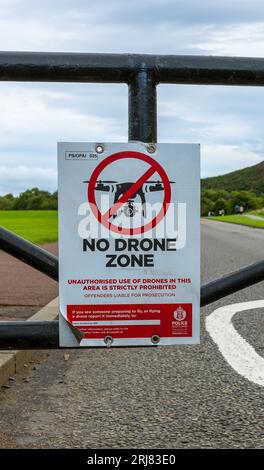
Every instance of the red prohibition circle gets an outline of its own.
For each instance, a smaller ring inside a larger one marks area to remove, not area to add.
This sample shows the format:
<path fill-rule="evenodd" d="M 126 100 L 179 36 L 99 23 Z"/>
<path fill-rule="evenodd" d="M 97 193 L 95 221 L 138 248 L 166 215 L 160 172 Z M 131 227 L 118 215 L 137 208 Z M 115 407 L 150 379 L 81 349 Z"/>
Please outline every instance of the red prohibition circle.
<path fill-rule="evenodd" d="M 88 201 L 94 215 L 100 223 L 113 232 L 126 235 L 135 235 L 143 233 L 155 227 L 165 216 L 171 200 L 171 191 L 169 179 L 165 171 L 159 163 L 147 155 L 136 151 L 123 151 L 111 155 L 107 157 L 101 162 L 97 166 L 90 177 L 90 181 L 88 185 Z M 102 214 L 100 210 L 98 209 L 95 196 L 95 187 L 99 176 L 104 169 L 110 164 L 118 160 L 127 158 L 140 160 L 149 164 L 152 169 L 151 171 L 149 168 L 150 174 L 147 178 L 151 176 L 152 173 L 158 172 L 164 185 L 164 198 L 161 210 L 159 212 L 153 219 L 153 220 L 142 226 L 134 228 L 119 227 L 110 222 L 108 217 Z"/>

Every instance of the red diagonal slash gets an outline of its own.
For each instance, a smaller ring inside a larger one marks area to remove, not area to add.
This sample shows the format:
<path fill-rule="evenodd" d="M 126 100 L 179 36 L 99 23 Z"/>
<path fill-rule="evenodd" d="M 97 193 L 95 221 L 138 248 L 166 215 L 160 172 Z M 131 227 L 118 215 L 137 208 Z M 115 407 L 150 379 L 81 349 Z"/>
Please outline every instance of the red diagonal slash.
<path fill-rule="evenodd" d="M 135 194 L 140 188 L 156 171 L 156 169 L 151 166 L 126 192 L 121 196 L 115 204 L 111 207 L 109 209 L 106 213 L 102 215 L 102 218 L 105 222 L 109 220 L 113 215 L 117 213 L 117 212 L 123 204 L 127 202 L 129 198 Z"/>
<path fill-rule="evenodd" d="M 88 186 L 88 200 L 91 210 L 98 221 L 104 225 L 107 229 L 119 234 L 130 235 L 137 235 L 153 229 L 166 215 L 171 199 L 171 192 L 169 179 L 163 167 L 155 160 L 149 156 L 140 152 L 129 150 L 125 151 L 122 151 L 108 156 L 97 165 L 90 177 L 90 182 Z M 95 195 L 95 187 L 98 179 L 102 171 L 109 165 L 116 161 L 125 159 L 136 159 L 147 163 L 150 167 L 129 189 L 126 193 L 122 195 L 118 201 L 103 215 L 101 213 L 97 205 Z M 150 221 L 142 226 L 135 227 L 131 228 L 123 227 L 122 228 L 110 222 L 109 218 L 118 211 L 118 209 L 132 197 L 154 172 L 157 172 L 163 183 L 164 187 L 164 195 L 162 207 L 157 215 Z"/>

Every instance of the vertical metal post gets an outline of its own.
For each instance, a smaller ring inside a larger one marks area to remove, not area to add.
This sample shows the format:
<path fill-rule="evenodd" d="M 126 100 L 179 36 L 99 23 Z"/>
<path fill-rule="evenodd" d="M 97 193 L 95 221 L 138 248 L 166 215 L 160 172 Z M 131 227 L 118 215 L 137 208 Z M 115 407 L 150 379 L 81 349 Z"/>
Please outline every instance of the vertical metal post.
<path fill-rule="evenodd" d="M 147 70 L 139 70 L 133 77 L 129 83 L 129 140 L 139 140 L 145 142 L 157 142 L 157 112 L 156 89 L 156 84 L 153 73 Z"/>

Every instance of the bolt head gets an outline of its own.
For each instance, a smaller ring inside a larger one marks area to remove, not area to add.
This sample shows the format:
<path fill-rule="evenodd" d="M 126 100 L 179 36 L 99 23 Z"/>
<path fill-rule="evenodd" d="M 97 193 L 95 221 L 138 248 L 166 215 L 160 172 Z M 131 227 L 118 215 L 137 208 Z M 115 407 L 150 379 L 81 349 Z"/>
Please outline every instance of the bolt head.
<path fill-rule="evenodd" d="M 113 340 L 112 336 L 106 336 L 104 339 L 104 341 L 107 347 L 109 347 L 113 344 Z"/>
<path fill-rule="evenodd" d="M 104 146 L 101 144 L 97 144 L 95 148 L 96 152 L 99 153 L 103 153 L 104 151 Z"/>
<path fill-rule="evenodd" d="M 147 147 L 147 149 L 148 153 L 152 153 L 151 154 L 155 153 L 156 150 L 156 146 L 153 144 L 149 144 Z"/>
<path fill-rule="evenodd" d="M 152 343 L 156 345 L 157 344 L 160 342 L 160 336 L 155 334 L 153 336 L 152 334 L 151 341 Z"/>

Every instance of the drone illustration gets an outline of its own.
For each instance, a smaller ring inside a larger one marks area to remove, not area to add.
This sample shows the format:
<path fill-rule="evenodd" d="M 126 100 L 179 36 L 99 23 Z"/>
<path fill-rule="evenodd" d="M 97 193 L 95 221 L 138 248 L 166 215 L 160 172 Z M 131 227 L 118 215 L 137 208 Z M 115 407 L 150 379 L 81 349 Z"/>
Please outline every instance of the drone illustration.
<path fill-rule="evenodd" d="M 138 195 L 141 199 L 142 207 L 142 211 L 143 217 L 146 217 L 146 199 L 145 194 L 164 190 L 164 184 L 161 180 L 154 181 L 150 180 L 147 181 L 133 194 L 130 197 L 124 204 L 124 209 L 120 210 L 125 214 L 126 217 L 134 217 L 138 210 L 135 205 L 135 200 Z M 115 193 L 114 198 L 114 204 L 118 202 L 119 198 L 127 192 L 135 183 L 133 182 L 125 182 L 121 183 L 117 181 L 109 180 L 99 180 L 96 181 L 95 190 L 104 192 Z M 117 217 L 117 214 L 113 214 L 113 218 Z M 169 181 L 170 184 L 174 184 L 174 181 Z M 89 183 L 89 181 L 84 181 L 84 183 Z"/>

